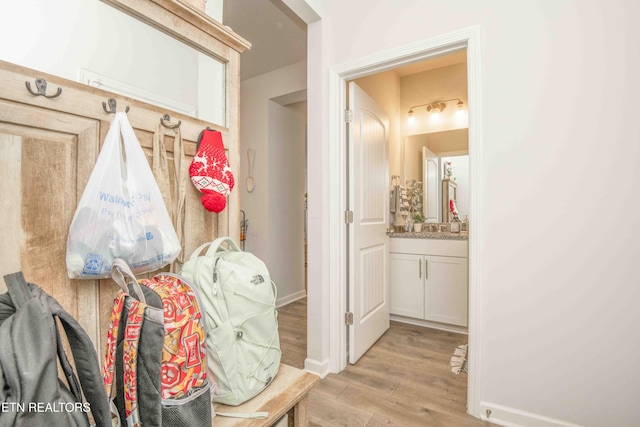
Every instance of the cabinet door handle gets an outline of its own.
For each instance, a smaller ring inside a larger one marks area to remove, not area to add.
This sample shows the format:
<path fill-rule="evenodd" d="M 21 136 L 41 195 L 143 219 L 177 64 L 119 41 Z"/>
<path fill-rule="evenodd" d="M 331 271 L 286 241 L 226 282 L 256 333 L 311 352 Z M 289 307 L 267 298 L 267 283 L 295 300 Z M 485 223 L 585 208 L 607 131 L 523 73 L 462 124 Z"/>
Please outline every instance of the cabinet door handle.
<path fill-rule="evenodd" d="M 428 277 L 428 261 L 429 260 L 425 259 L 425 279 L 429 278 Z"/>
<path fill-rule="evenodd" d="M 420 259 L 419 262 L 419 278 L 422 278 L 422 263 Z"/>

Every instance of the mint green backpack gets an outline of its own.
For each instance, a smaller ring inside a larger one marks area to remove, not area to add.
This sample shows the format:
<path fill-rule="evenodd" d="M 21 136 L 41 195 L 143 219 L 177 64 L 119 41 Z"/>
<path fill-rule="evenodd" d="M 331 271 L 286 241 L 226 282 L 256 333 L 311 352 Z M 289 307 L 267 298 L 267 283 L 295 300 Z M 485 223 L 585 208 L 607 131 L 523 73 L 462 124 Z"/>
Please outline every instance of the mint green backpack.
<path fill-rule="evenodd" d="M 264 262 L 249 252 L 243 252 L 230 237 L 221 237 L 196 249 L 183 266 L 181 273 L 198 291 L 207 321 L 207 339 L 206 343 L 208 368 L 214 385 L 211 395 L 213 402 L 236 406 L 254 397 L 267 387 L 278 372 L 281 356 L 277 318 L 276 301 L 277 291 Z M 205 255 L 200 254 L 209 245 Z M 225 243 L 230 249 L 222 248 Z"/>

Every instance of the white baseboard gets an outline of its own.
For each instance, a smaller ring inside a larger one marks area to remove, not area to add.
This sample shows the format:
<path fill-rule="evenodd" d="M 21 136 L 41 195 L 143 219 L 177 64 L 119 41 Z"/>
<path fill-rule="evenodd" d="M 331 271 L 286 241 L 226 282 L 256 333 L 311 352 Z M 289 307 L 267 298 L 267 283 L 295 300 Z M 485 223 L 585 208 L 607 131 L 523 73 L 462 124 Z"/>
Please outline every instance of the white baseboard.
<path fill-rule="evenodd" d="M 304 370 L 316 375 L 322 378 L 326 377 L 330 372 L 329 365 L 329 361 L 328 359 L 322 362 L 307 358 L 304 365 Z"/>
<path fill-rule="evenodd" d="M 530 427 L 583 427 L 577 424 L 555 419 L 541 415 L 520 410 L 513 408 L 500 405 L 489 402 L 482 401 L 480 405 L 481 419 L 501 426 L 510 427 L 519 427 L 523 426 Z"/>
<path fill-rule="evenodd" d="M 276 303 L 276 307 L 279 308 L 286 305 L 303 298 L 307 296 L 306 290 L 302 290 L 291 294 L 277 299 Z"/>
<path fill-rule="evenodd" d="M 468 334 L 468 328 L 466 327 L 435 322 L 427 320 L 412 318 L 393 314 L 389 316 L 391 320 L 404 323 L 436 329 L 462 334 Z"/>

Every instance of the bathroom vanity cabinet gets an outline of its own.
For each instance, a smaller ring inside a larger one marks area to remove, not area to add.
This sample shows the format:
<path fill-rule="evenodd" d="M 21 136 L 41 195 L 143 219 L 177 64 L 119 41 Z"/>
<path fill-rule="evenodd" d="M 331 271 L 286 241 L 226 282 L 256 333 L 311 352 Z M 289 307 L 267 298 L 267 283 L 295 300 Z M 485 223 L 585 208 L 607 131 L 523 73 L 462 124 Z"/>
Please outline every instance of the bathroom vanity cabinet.
<path fill-rule="evenodd" d="M 460 239 L 455 240 L 420 238 L 390 238 L 390 311 L 393 319 L 447 330 L 466 331 L 468 318 L 468 241 Z"/>

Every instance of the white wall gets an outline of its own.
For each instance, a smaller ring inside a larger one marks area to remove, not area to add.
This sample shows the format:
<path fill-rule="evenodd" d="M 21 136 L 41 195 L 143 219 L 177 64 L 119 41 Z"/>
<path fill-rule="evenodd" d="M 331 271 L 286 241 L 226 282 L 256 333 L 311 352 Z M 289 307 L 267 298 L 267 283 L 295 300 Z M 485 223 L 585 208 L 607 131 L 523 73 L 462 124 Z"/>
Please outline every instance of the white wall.
<path fill-rule="evenodd" d="M 308 280 L 307 321 L 307 358 L 305 362 L 305 368 L 321 375 L 326 375 L 329 371 L 330 353 L 331 349 L 330 340 L 332 336 L 334 319 L 330 315 L 330 302 L 331 296 L 329 282 L 334 277 L 330 267 L 330 246 L 331 222 L 329 216 L 330 195 L 328 190 L 331 173 L 341 172 L 329 170 L 328 114 L 329 104 L 325 92 L 330 88 L 326 62 L 328 61 L 327 52 L 329 43 L 324 39 L 331 37 L 326 18 L 308 24 L 307 37 L 308 55 L 307 60 L 308 102 L 307 106 L 308 144 L 307 166 L 308 186 L 308 253 L 307 276 Z"/>
<path fill-rule="evenodd" d="M 304 246 L 304 205 L 306 162 L 306 102 L 298 102 L 282 106 L 274 101 L 270 101 L 268 106 L 269 114 L 268 180 L 267 184 L 268 198 L 268 205 L 265 213 L 268 217 L 268 231 L 266 236 L 260 236 L 267 240 L 269 267 L 271 277 L 278 287 L 278 306 L 282 305 L 305 296 Z"/>
<path fill-rule="evenodd" d="M 185 105 L 198 106 L 198 73 L 200 60 L 195 50 L 158 31 L 130 16 L 99 0 L 19 0 L 0 2 L 0 60 L 10 62 L 78 82 L 78 69 L 83 68 L 137 87 Z M 220 111 L 210 103 L 204 103 L 212 111 L 204 111 L 198 116 L 211 119 L 220 115 Z M 210 98 L 214 86 L 219 90 L 208 75 L 209 85 L 201 86 L 202 96 Z"/>
<path fill-rule="evenodd" d="M 470 123 L 479 133 L 481 147 L 480 184 L 482 223 L 471 225 L 482 229 L 480 268 L 479 332 L 481 337 L 479 373 L 479 410 L 492 409 L 492 419 L 524 425 L 635 426 L 640 422 L 640 375 L 632 364 L 640 350 L 637 328 L 640 324 L 638 264 L 640 257 L 640 206 L 635 195 L 640 181 L 640 128 L 635 124 L 640 113 L 640 51 L 639 2 L 632 0 L 558 0 L 553 2 L 492 0 L 447 2 L 428 0 L 401 3 L 391 0 L 325 1 L 322 5 L 322 20 L 309 25 L 309 157 L 318 163 L 309 162 L 310 255 L 309 274 L 309 338 L 307 366 L 326 367 L 330 356 L 331 324 L 339 324 L 330 317 L 330 283 L 337 278 L 330 262 L 334 248 L 329 247 L 332 226 L 329 208 L 336 205 L 328 188 L 338 171 L 329 169 L 332 143 L 329 125 L 329 69 L 355 60 L 476 25 L 481 30 L 480 97 L 481 123 Z"/>
<path fill-rule="evenodd" d="M 267 263 L 274 280 L 278 286 L 279 302 L 299 295 L 304 289 L 303 270 L 293 269 L 288 263 L 303 257 L 303 229 L 304 211 L 298 210 L 304 207 L 304 190 L 298 187 L 304 184 L 305 157 L 304 152 L 304 117 L 295 125 L 293 118 L 300 115 L 300 108 L 280 106 L 290 104 L 287 100 L 300 101 L 299 97 L 306 89 L 306 62 L 300 62 L 241 82 L 241 128 L 240 132 L 241 166 L 239 177 L 241 208 L 245 211 L 249 224 L 245 249 L 253 253 Z M 253 174 L 256 182 L 255 191 L 247 193 L 245 183 L 248 168 L 247 151 L 250 147 L 255 150 L 255 162 Z M 287 244 L 285 239 L 295 239 Z"/>

